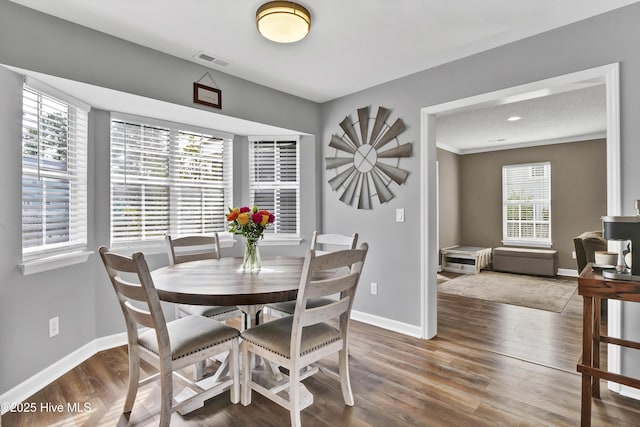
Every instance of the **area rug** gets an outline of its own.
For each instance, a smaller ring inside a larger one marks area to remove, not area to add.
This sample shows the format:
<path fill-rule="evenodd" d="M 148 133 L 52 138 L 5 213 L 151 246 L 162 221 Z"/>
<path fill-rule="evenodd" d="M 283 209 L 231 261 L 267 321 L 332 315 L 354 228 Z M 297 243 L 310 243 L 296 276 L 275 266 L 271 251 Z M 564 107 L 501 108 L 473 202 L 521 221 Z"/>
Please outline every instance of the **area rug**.
<path fill-rule="evenodd" d="M 576 281 L 538 277 L 487 271 L 483 271 L 476 275 L 470 274 L 447 280 L 440 280 L 442 276 L 439 276 L 438 290 L 444 293 L 490 301 L 561 313 L 578 286 Z"/>

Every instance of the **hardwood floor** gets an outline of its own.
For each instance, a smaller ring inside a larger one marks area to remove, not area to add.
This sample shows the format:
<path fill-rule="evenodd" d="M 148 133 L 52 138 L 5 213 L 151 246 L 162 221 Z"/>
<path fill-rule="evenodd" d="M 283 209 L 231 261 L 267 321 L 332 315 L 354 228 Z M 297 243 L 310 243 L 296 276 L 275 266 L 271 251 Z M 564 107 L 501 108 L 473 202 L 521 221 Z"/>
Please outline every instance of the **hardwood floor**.
<path fill-rule="evenodd" d="M 301 414 L 304 426 L 497 426 L 579 426 L 580 402 L 580 377 L 576 372 L 576 362 L 580 353 L 582 299 L 575 294 L 562 314 L 440 294 L 438 306 L 439 328 L 438 337 L 428 342 L 357 322 L 352 322 L 351 349 L 351 376 L 356 406 L 348 407 L 343 405 L 339 382 L 320 372 L 304 382 L 314 396 L 314 403 Z M 8 413 L 2 417 L 2 426 L 149 426 L 157 424 L 159 385 L 149 385 L 141 389 L 129 419 L 121 415 L 127 379 L 127 356 L 125 346 L 97 354 L 27 400 L 37 404 L 90 404 L 91 411 L 81 413 L 62 412 Z M 289 426 L 289 417 L 286 410 L 255 393 L 249 407 L 230 404 L 227 393 L 212 399 L 204 407 L 184 417 L 174 413 L 173 426 Z M 593 426 L 640 426 L 640 402 L 608 392 L 603 382 L 602 400 L 593 400 Z M 337 369 L 337 360 L 330 360 L 322 364 L 331 369 Z"/>

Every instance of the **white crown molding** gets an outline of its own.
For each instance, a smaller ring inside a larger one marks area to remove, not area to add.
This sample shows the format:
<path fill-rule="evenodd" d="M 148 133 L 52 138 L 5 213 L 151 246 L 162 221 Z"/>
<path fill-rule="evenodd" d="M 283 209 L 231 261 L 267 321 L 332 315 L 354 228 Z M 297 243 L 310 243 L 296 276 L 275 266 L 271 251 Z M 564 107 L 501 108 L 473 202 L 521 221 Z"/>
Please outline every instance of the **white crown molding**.
<path fill-rule="evenodd" d="M 531 141 L 509 144 L 488 146 L 475 148 L 462 149 L 438 142 L 436 146 L 441 149 L 460 155 L 474 154 L 504 150 L 542 146 L 576 142 L 598 139 L 605 139 L 607 136 L 606 132 L 597 132 L 588 134 L 569 136 L 567 137 L 536 141 Z"/>

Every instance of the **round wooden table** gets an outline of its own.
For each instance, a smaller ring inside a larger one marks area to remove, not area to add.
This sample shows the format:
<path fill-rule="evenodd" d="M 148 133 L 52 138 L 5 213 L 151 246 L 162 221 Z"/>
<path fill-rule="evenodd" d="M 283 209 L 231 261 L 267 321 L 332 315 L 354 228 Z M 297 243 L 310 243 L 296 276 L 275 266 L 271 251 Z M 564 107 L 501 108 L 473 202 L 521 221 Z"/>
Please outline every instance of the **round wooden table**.
<path fill-rule="evenodd" d="M 303 257 L 266 257 L 262 259 L 262 269 L 257 273 L 243 273 L 241 267 L 243 258 L 233 257 L 225 257 L 220 259 L 205 260 L 188 262 L 156 269 L 151 274 L 160 298 L 165 301 L 195 305 L 209 305 L 224 306 L 266 304 L 285 301 L 296 300 L 304 259 Z"/>
<path fill-rule="evenodd" d="M 237 306 L 245 315 L 245 328 L 254 326 L 260 322 L 261 311 L 265 304 L 295 300 L 297 296 L 304 261 L 304 257 L 266 257 L 262 259 L 262 269 L 257 273 L 244 273 L 241 268 L 243 257 L 225 257 L 218 259 L 193 261 L 160 268 L 150 273 L 161 300 L 168 302 L 195 305 L 228 306 Z"/>

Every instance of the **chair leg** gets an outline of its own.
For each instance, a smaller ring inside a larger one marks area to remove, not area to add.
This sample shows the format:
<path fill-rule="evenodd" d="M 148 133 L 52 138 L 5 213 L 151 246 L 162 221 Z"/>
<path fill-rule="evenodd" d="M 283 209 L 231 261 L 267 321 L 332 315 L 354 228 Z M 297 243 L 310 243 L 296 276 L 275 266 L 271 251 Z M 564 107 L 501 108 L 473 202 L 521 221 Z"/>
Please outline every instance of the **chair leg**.
<path fill-rule="evenodd" d="M 133 407 L 139 386 L 140 368 L 140 361 L 139 356 L 135 347 L 129 346 L 129 379 L 128 390 L 126 395 L 123 413 L 130 413 Z"/>
<path fill-rule="evenodd" d="M 206 366 L 206 360 L 202 360 L 197 362 L 194 364 L 195 369 L 194 376 L 194 381 L 198 381 L 202 379 L 203 379 Z"/>
<path fill-rule="evenodd" d="M 348 350 L 346 346 L 339 352 L 339 372 L 341 381 L 341 385 L 343 396 L 344 401 L 346 405 L 350 406 L 354 406 L 354 401 L 350 382 L 349 367 L 349 359 Z"/>
<path fill-rule="evenodd" d="M 242 371 L 241 399 L 242 405 L 246 406 L 251 403 L 251 374 L 250 355 L 248 349 L 247 341 L 243 341 L 241 345 Z"/>
<path fill-rule="evenodd" d="M 170 361 L 163 362 L 161 360 L 160 365 L 161 376 L 160 374 L 161 388 L 161 400 L 160 421 L 159 426 L 165 427 L 169 427 L 171 419 L 173 400 L 173 383 L 171 363 Z"/>
<path fill-rule="evenodd" d="M 239 360 L 238 358 L 239 354 L 239 343 L 237 339 L 234 339 L 230 353 L 228 356 L 229 358 L 229 363 L 230 375 L 232 379 L 232 383 L 230 389 L 230 399 L 233 404 L 237 404 L 240 400 L 240 383 L 239 366 L 238 368 Z"/>
<path fill-rule="evenodd" d="M 300 399 L 299 376 L 300 368 L 293 366 L 290 370 L 289 395 L 289 399 L 291 423 L 291 427 L 301 427 L 301 416 L 300 414 L 301 410 Z"/>

